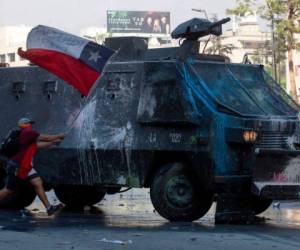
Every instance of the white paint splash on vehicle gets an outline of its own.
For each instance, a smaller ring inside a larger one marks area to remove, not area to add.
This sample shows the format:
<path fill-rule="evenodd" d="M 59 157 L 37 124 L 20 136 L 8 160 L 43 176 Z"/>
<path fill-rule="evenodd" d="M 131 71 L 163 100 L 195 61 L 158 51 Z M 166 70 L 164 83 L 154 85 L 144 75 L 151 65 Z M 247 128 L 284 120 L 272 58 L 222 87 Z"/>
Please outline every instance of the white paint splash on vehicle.
<path fill-rule="evenodd" d="M 79 161 L 81 182 L 88 181 L 92 183 L 94 177 L 96 173 L 94 173 L 94 168 L 89 167 L 92 162 L 92 158 L 93 154 L 92 150 L 85 150 L 91 148 L 91 141 L 95 142 L 95 138 L 93 138 L 93 131 L 95 127 L 95 120 L 97 100 L 95 96 L 83 109 L 75 122 L 75 127 L 79 128 L 77 135 L 78 135 L 77 142 L 78 157 Z"/>

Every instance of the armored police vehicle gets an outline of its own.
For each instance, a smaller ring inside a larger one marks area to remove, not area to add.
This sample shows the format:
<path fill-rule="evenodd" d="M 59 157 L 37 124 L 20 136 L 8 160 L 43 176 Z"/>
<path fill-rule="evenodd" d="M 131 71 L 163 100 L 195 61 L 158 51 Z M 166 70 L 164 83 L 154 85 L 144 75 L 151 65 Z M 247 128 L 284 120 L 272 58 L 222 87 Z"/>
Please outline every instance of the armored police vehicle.
<path fill-rule="evenodd" d="M 67 137 L 59 146 L 39 151 L 35 159 L 35 167 L 50 188 L 54 188 L 57 197 L 65 204 L 78 207 L 97 203 L 107 194 L 113 194 L 125 187 L 150 187 L 151 200 L 159 214 L 170 221 L 191 221 L 203 217 L 211 206 L 213 201 L 217 201 L 217 221 L 227 221 L 240 216 L 258 214 L 267 209 L 273 199 L 300 199 L 300 148 L 298 111 L 299 107 L 281 87 L 269 76 L 261 65 L 231 63 L 223 56 L 199 54 L 199 38 L 211 34 L 219 36 L 222 32 L 221 26 L 227 19 L 215 23 L 201 19 L 193 19 L 175 28 L 172 36 L 181 40 L 179 47 L 148 49 L 146 39 L 132 37 L 107 39 L 105 45 L 119 51 L 107 65 L 103 74 L 97 81 L 90 95 L 85 99 L 75 90 L 51 74 L 36 66 L 16 68 L 0 68 L 1 138 L 14 126 L 20 117 L 28 116 L 36 121 L 35 128 L 42 133 L 54 133 L 67 131 Z M 29 205 L 36 195 L 24 182 L 15 196 L 1 203 L 1 207 L 20 207 Z M 0 173 L 0 186 L 4 185 L 5 171 Z"/>

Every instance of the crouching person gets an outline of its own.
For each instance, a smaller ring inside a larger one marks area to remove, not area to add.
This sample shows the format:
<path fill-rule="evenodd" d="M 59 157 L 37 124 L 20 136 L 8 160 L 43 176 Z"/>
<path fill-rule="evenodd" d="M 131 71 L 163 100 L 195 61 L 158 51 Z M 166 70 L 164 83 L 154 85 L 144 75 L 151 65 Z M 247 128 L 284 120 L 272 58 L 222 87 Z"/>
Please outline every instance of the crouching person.
<path fill-rule="evenodd" d="M 43 181 L 34 168 L 33 163 L 33 158 L 39 148 L 47 148 L 63 140 L 65 136 L 64 134 L 50 135 L 46 135 L 40 134 L 33 130 L 32 126 L 35 122 L 28 118 L 21 118 L 18 123 L 20 130 L 18 141 L 18 145 L 19 144 L 17 153 L 8 160 L 6 170 L 7 168 L 7 175 L 6 179 L 5 186 L 0 192 L 0 200 L 2 200 L 13 193 L 16 189 L 19 181 L 19 179 L 24 180 L 28 180 L 33 186 L 37 195 L 45 207 L 47 211 L 48 215 L 52 215 L 57 212 L 63 207 L 62 204 L 56 205 L 52 205 L 49 201 L 45 192 L 43 185 Z"/>

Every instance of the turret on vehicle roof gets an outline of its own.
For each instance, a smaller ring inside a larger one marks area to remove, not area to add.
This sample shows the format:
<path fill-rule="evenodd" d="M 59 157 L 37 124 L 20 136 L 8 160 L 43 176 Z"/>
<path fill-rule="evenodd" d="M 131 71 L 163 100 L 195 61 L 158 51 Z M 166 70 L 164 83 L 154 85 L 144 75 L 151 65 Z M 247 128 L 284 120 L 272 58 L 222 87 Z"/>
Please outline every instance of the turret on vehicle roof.
<path fill-rule="evenodd" d="M 192 40 L 196 40 L 201 37 L 211 34 L 218 36 L 222 35 L 222 25 L 230 21 L 231 20 L 230 18 L 226 18 L 215 22 L 212 22 L 207 19 L 195 18 L 193 18 L 177 26 L 173 32 L 171 34 L 172 38 L 178 39 L 179 38 L 184 38 Z"/>

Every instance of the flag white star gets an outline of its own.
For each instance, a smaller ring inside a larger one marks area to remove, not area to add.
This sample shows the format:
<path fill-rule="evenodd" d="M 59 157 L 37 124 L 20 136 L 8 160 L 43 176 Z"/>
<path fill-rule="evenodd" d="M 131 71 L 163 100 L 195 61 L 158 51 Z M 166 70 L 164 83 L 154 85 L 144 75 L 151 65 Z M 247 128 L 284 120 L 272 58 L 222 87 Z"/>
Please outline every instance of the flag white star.
<path fill-rule="evenodd" d="M 93 60 L 96 64 L 98 60 L 99 59 L 102 57 L 99 55 L 99 51 L 95 51 L 97 52 L 90 52 L 90 56 L 88 60 Z"/>

